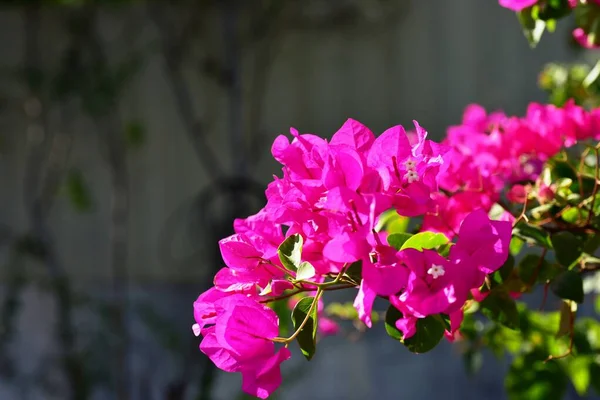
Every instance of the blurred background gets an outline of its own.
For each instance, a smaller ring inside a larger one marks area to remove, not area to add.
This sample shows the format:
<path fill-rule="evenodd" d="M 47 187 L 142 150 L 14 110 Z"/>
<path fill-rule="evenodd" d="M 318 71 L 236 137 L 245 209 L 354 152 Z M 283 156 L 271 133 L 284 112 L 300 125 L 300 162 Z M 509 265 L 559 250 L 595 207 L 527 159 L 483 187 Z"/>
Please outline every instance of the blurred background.
<path fill-rule="evenodd" d="M 530 101 L 547 101 L 548 95 L 538 88 L 538 75 L 548 62 L 594 61 L 591 55 L 570 45 L 570 24 L 564 22 L 533 51 L 523 36 L 514 13 L 500 7 L 495 0 L 426 1 L 358 0 L 183 0 L 164 2 L 62 0 L 58 1 L 1 1 L 0 19 L 0 399 L 129 399 L 160 400 L 241 398 L 239 376 L 217 373 L 197 349 L 199 339 L 192 336 L 192 304 L 198 294 L 210 287 L 214 273 L 221 267 L 217 241 L 232 233 L 232 219 L 252 214 L 265 204 L 264 187 L 280 169 L 269 155 L 272 140 L 293 128 L 330 137 L 349 116 L 366 124 L 377 134 L 390 126 L 418 120 L 437 141 L 443 137 L 447 126 L 459 123 L 464 106 L 474 102 L 520 116 Z M 430 399 L 503 399 L 505 365 L 484 354 L 482 370 L 469 377 L 458 349 L 445 343 L 426 355 L 415 356 L 390 341 L 381 325 L 358 335 L 349 328 L 338 338 L 325 338 L 310 366 L 301 356 L 284 365 L 284 383 L 276 399 Z"/>

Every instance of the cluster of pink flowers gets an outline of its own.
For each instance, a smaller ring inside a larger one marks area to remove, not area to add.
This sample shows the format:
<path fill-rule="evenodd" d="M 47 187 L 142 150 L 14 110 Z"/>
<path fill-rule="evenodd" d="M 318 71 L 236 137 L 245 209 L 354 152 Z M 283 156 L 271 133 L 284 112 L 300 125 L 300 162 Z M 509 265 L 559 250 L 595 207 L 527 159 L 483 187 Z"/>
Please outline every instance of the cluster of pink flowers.
<path fill-rule="evenodd" d="M 440 313 L 450 316 L 451 328 L 447 335 L 451 340 L 462 320 L 462 309 L 472 290 L 482 287 L 486 275 L 500 268 L 507 258 L 512 228 L 510 221 L 490 221 L 485 205 L 477 204 L 461 210 L 460 217 L 448 216 L 456 227 L 456 242 L 452 244 L 447 257 L 441 256 L 436 250 L 407 248 L 399 251 L 388 244 L 386 234 L 376 229 L 381 215 L 390 208 L 407 217 L 422 216 L 440 219 L 440 203 L 451 201 L 439 192 L 440 187 L 463 187 L 465 181 L 482 174 L 481 164 L 484 160 L 477 147 L 475 131 L 496 118 L 504 120 L 503 116 L 486 116 L 484 112 L 481 120 L 468 120 L 472 132 L 451 132 L 449 143 L 441 145 L 426 139 L 428 133 L 415 122 L 415 133 L 411 136 L 400 126 L 392 127 L 377 137 L 361 123 L 350 119 L 329 140 L 292 130 L 293 141 L 279 135 L 272 147 L 272 154 L 283 166 L 283 176 L 270 183 L 266 191 L 267 205 L 254 216 L 234 221 L 235 234 L 219 242 L 225 266 L 214 278 L 214 287 L 201 295 L 194 304 L 195 334 L 204 336 L 199 348 L 222 370 L 242 373 L 243 390 L 264 399 L 281 384 L 280 364 L 290 357 L 286 340 L 278 337 L 278 317 L 264 304 L 297 290 L 309 293 L 330 277 L 338 275 L 355 262 L 362 262 L 362 274 L 354 304 L 360 319 L 370 328 L 373 303 L 377 296 L 385 298 L 403 314 L 396 324 L 406 340 L 415 334 L 417 320 Z M 301 262 L 309 262 L 315 272 L 298 281 L 295 271 L 286 268 L 279 258 L 278 248 L 285 238 L 297 234 L 302 240 Z M 501 183 L 484 178 L 490 197 Z M 463 146 L 474 146 L 470 153 L 460 148 L 461 136 L 465 136 Z M 321 320 L 331 329 L 331 320 Z M 277 350 L 278 342 L 286 345 Z"/>
<path fill-rule="evenodd" d="M 573 37 L 580 46 L 591 49 L 596 48 L 600 48 L 600 43 L 597 37 L 597 24 L 595 16 L 588 17 L 586 16 L 583 20 L 582 26 L 577 27 L 573 31 Z M 548 0 L 499 0 L 499 4 L 504 7 L 514 11 L 519 12 L 535 5 L 539 5 L 543 6 Z M 599 12 L 600 0 L 568 0 L 568 7 L 573 9 L 579 6 L 586 7 L 592 7 L 596 8 L 594 14 L 598 15 Z M 587 12 L 588 15 L 593 13 Z"/>
<path fill-rule="evenodd" d="M 534 103 L 530 104 L 524 117 L 509 117 L 500 112 L 488 113 L 479 105 L 467 106 L 461 125 L 450 127 L 443 144 L 452 148 L 448 167 L 438 176 L 442 192 L 434 194 L 437 204 L 436 212 L 425 214 L 423 229 L 443 233 L 452 238 L 471 209 L 479 208 L 489 211 L 500 198 L 502 191 L 506 188 L 510 189 L 507 195 L 509 201 L 516 203 L 524 201 L 525 191 L 521 182 L 535 181 L 540 175 L 544 162 L 564 148 L 589 139 L 600 139 L 600 108 L 589 112 L 570 101 L 562 107 Z M 537 194 L 545 197 L 541 202 L 552 198 L 552 189 L 541 184 Z M 506 219 L 511 220 L 510 214 L 504 213 Z"/>

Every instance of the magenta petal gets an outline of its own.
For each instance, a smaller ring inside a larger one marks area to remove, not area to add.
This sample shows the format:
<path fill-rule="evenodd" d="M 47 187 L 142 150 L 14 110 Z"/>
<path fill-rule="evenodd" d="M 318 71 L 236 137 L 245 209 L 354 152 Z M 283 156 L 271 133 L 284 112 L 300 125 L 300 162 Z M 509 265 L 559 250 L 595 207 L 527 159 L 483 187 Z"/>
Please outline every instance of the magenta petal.
<path fill-rule="evenodd" d="M 219 245 L 224 262 L 229 267 L 236 270 L 246 270 L 255 268 L 259 263 L 262 255 L 249 240 L 245 235 L 235 234 L 219 241 Z"/>
<path fill-rule="evenodd" d="M 362 276 L 372 290 L 379 295 L 385 296 L 389 296 L 397 293 L 406 286 L 408 275 L 407 268 L 401 265 L 383 266 L 379 266 L 363 262 Z"/>
<path fill-rule="evenodd" d="M 278 296 L 282 295 L 285 291 L 286 290 L 294 288 L 293 284 L 289 281 L 280 279 L 275 279 L 271 281 L 271 295 L 274 296 Z"/>
<path fill-rule="evenodd" d="M 395 126 L 382 133 L 374 142 L 369 152 L 367 159 L 368 165 L 374 168 L 377 168 L 381 166 L 392 167 L 392 158 L 394 157 L 398 160 L 405 160 L 411 153 L 411 146 L 403 126 Z"/>
<path fill-rule="evenodd" d="M 354 235 L 347 233 L 342 233 L 327 243 L 323 250 L 323 255 L 330 260 L 334 262 L 351 263 L 361 259 L 369 250 L 368 244 L 366 240 L 366 235 L 364 238 L 359 235 Z"/>
<path fill-rule="evenodd" d="M 368 150 L 371 145 L 374 141 L 375 137 L 371 130 L 361 123 L 353 119 L 348 119 L 338 131 L 333 136 L 330 142 L 331 145 L 344 145 L 352 147 L 359 151 L 363 151 Z"/>
<path fill-rule="evenodd" d="M 367 285 L 364 280 L 361 283 L 359 290 L 354 302 L 354 306 L 358 313 L 359 318 L 367 327 L 372 328 L 372 322 L 371 317 L 373 304 L 376 297 L 376 293 L 371 289 Z"/>
<path fill-rule="evenodd" d="M 200 350 L 209 357 L 212 362 L 219 368 L 227 372 L 238 372 L 240 369 L 240 365 L 228 350 L 224 349 L 222 345 L 218 341 L 213 328 L 211 328 L 211 331 L 205 335 L 200 345 Z"/>
<path fill-rule="evenodd" d="M 538 0 L 499 0 L 500 7 L 501 6 L 507 8 L 514 11 L 520 11 L 528 7 L 532 6 L 538 2 Z"/>
<path fill-rule="evenodd" d="M 282 380 L 280 368 L 280 364 L 291 357 L 291 351 L 284 347 L 267 359 L 257 363 L 256 368 L 242 369 L 242 390 L 247 393 L 262 399 L 268 398 L 281 384 Z"/>

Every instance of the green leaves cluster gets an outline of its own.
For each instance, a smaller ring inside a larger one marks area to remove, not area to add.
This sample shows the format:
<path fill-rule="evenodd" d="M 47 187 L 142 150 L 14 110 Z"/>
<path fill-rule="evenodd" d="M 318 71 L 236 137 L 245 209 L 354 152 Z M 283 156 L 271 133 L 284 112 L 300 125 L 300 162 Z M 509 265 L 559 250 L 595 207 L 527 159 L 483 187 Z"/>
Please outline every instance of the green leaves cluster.
<path fill-rule="evenodd" d="M 556 28 L 557 20 L 563 18 L 571 13 L 571 9 L 568 0 L 549 0 L 542 1 L 517 13 L 518 19 L 522 27 L 523 32 L 531 47 L 536 47 L 545 31 L 553 32 Z"/>

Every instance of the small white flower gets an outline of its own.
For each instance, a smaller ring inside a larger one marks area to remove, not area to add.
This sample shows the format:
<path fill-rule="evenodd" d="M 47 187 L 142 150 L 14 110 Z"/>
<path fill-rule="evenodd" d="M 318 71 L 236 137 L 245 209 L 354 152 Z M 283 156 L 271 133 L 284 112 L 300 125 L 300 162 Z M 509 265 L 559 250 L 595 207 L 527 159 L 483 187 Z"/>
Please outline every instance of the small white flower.
<path fill-rule="evenodd" d="M 432 275 L 434 279 L 437 279 L 439 277 L 444 275 L 445 273 L 443 266 L 439 265 L 433 265 L 428 269 L 427 273 L 430 275 Z"/>
<path fill-rule="evenodd" d="M 414 161 L 415 160 L 409 159 L 404 162 L 404 164 L 405 168 L 410 171 L 415 169 L 416 167 L 416 162 Z"/>
<path fill-rule="evenodd" d="M 409 170 L 404 176 L 405 179 L 410 183 L 412 183 L 416 181 L 419 181 L 419 177 L 416 171 L 412 170 Z"/>
<path fill-rule="evenodd" d="M 199 336 L 201 332 L 201 330 L 199 324 L 198 325 L 197 323 L 192 325 L 192 330 L 195 336 Z"/>

